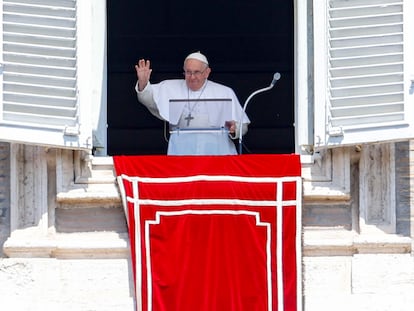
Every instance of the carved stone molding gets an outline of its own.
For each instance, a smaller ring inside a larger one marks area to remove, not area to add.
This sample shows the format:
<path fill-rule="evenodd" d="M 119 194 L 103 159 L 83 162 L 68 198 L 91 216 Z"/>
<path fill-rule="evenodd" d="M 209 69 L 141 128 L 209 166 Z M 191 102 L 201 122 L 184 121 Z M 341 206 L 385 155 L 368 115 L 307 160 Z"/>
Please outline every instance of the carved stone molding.
<path fill-rule="evenodd" d="M 310 157 L 310 161 L 302 161 L 302 175 L 304 179 L 304 197 L 305 201 L 329 200 L 340 201 L 348 201 L 350 198 L 350 151 L 346 148 L 336 148 L 332 149 L 327 149 L 316 152 Z"/>

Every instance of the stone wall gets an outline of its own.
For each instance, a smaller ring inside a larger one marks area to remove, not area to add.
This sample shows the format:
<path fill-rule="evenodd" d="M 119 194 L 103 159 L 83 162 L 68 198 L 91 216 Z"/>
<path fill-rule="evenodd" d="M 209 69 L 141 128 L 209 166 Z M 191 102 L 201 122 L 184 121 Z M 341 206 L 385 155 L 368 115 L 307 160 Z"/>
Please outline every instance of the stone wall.
<path fill-rule="evenodd" d="M 407 141 L 388 145 L 365 146 L 343 150 L 349 155 L 349 175 L 343 174 L 350 183 L 349 196 L 342 195 L 336 200 L 331 197 L 316 196 L 312 199 L 305 197 L 303 208 L 304 244 L 303 255 L 303 290 L 305 311 L 351 310 L 394 311 L 411 310 L 414 303 L 414 261 L 412 242 L 414 232 L 414 141 Z M 106 260 L 91 258 L 77 260 L 72 257 L 79 254 L 79 249 L 70 250 L 72 260 L 53 258 L 0 258 L 0 287 L 7 289 L 0 296 L 0 301 L 12 300 L 21 302 L 24 310 L 30 310 L 31 300 L 43 307 L 59 306 L 61 310 L 71 310 L 70 297 L 74 297 L 76 307 L 94 310 L 133 310 L 133 295 L 127 255 Z M 8 144 L 0 144 L 0 239 L 1 246 L 10 234 L 10 168 L 12 147 Z M 87 179 L 73 177 L 73 171 L 88 171 L 88 167 L 80 166 L 74 169 L 73 165 L 77 158 L 70 152 L 61 152 L 60 161 L 63 165 L 60 169 L 65 177 L 59 183 L 72 185 L 75 180 L 86 186 Z M 86 200 L 93 188 L 90 184 L 87 188 L 66 189 L 57 196 L 60 201 L 73 201 L 82 194 L 82 200 Z M 86 296 L 93 295 L 95 282 L 101 282 L 100 277 L 105 280 L 99 293 L 108 294 L 107 306 L 97 306 L 99 299 L 95 297 L 88 302 Z M 36 150 L 39 155 L 43 154 L 39 149 L 25 148 L 24 161 L 18 161 L 33 175 L 33 156 Z M 67 247 L 80 233 L 66 230 L 62 236 L 66 238 L 57 242 L 68 255 Z M 98 183 L 95 196 L 102 199 L 102 193 L 108 185 Z M 379 220 L 394 220 L 391 226 L 372 224 Z M 332 167 L 328 167 L 327 171 L 332 171 L 342 166 L 344 162 L 332 162 Z M 55 214 L 62 217 L 71 211 L 64 204 L 60 203 L 65 209 Z M 83 232 L 79 240 L 83 242 L 94 232 Z M 59 165 L 48 163 L 48 171 L 58 171 Z M 37 179 L 24 177 L 21 181 L 36 183 Z M 92 244 L 104 240 L 99 236 L 95 236 Z M 104 169 L 104 175 L 113 178 L 111 171 Z M 389 180 L 395 185 L 395 191 L 390 191 Z M 20 245 L 27 246 L 27 240 L 17 241 Z M 373 201 L 366 197 L 374 190 Z M 117 294 L 110 299 L 111 287 Z M 52 178 L 53 173 L 48 178 L 56 184 L 56 176 Z M 25 299 L 19 296 L 22 292 L 28 293 Z M 362 215 L 361 208 L 363 203 L 366 215 Z M 395 217 L 388 217 L 391 211 L 395 212 Z M 30 204 L 22 204 L 24 208 L 30 208 Z M 23 229 L 27 222 L 19 222 Z M 386 204 L 377 198 L 386 198 Z M 96 179 L 91 174 L 88 181 Z M 83 274 L 83 268 L 91 274 Z M 120 235 L 115 229 L 114 236 Z M 97 253 L 92 250 L 90 257 Z M 392 177 L 386 172 L 394 172 Z M 114 254 L 112 250 L 104 252 Z M 49 281 L 45 282 L 44 275 Z"/>
<path fill-rule="evenodd" d="M 303 221 L 305 238 L 303 265 L 304 311 L 353 310 L 376 311 L 411 310 L 414 303 L 414 259 L 412 246 L 414 214 L 414 173 L 414 143 L 406 141 L 388 145 L 373 145 L 357 147 L 351 150 L 351 195 L 349 201 L 335 202 L 321 200 L 304 205 L 304 217 Z M 389 191 L 395 183 L 395 192 Z M 394 176 L 385 173 L 394 171 Z M 389 215 L 395 212 L 395 218 Z"/>

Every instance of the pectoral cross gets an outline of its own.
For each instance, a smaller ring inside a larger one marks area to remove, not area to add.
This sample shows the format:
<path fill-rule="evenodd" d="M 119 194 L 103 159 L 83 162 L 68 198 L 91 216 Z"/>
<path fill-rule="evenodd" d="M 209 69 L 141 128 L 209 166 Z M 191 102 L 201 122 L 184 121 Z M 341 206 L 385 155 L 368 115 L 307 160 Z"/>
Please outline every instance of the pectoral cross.
<path fill-rule="evenodd" d="M 191 112 L 189 112 L 188 116 L 183 119 L 187 120 L 187 126 L 189 126 L 192 119 L 193 121 L 194 118 L 191 114 Z"/>

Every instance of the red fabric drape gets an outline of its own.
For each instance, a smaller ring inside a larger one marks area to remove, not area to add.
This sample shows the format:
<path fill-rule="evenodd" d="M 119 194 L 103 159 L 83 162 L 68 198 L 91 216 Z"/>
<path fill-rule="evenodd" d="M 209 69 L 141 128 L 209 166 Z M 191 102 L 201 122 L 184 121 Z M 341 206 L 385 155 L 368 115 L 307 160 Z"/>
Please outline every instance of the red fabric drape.
<path fill-rule="evenodd" d="M 117 175 L 123 175 L 122 184 L 128 197 L 127 210 L 134 275 L 136 283 L 138 309 L 159 311 L 264 310 L 279 310 L 292 311 L 297 310 L 298 245 L 297 208 L 300 203 L 299 189 L 300 165 L 299 157 L 295 155 L 243 155 L 239 156 L 114 156 L 114 164 Z"/>

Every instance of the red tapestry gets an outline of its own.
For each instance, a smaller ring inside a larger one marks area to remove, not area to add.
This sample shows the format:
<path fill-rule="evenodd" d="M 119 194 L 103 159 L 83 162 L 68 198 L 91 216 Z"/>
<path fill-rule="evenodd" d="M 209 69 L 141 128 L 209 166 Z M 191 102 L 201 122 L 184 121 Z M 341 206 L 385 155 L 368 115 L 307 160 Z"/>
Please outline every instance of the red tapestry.
<path fill-rule="evenodd" d="M 277 310 L 292 311 L 301 310 L 301 170 L 299 157 L 295 155 L 242 155 L 238 156 L 114 156 L 114 164 L 125 204 L 130 237 L 133 268 L 136 290 L 137 310 L 156 311 L 212 311 L 264 311 Z"/>

